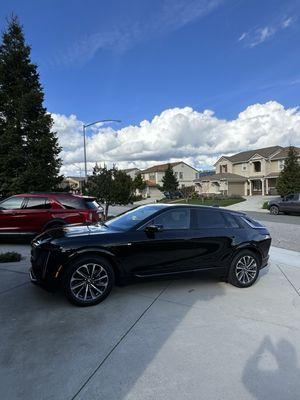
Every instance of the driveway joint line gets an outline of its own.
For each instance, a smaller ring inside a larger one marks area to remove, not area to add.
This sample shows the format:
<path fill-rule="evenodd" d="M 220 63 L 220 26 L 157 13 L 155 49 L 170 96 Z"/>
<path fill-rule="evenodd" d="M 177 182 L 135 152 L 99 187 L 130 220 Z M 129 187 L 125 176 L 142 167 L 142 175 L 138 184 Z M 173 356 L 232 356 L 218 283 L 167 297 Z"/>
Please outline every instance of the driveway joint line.
<path fill-rule="evenodd" d="M 18 288 L 29 284 L 29 282 L 25 282 L 25 283 L 20 284 L 5 290 L 1 292 L 0 291 L 0 295 L 4 294 L 8 292 Z"/>
<path fill-rule="evenodd" d="M 14 272 L 15 273 L 27 275 L 29 274 L 27 272 L 17 271 L 5 268 L 1 268 L 0 266 L 0 271 Z"/>
<path fill-rule="evenodd" d="M 163 293 L 165 292 L 172 282 L 169 282 L 160 292 L 154 299 L 145 309 L 141 314 L 136 320 L 121 337 L 113 347 L 104 358 L 98 366 L 92 373 L 75 394 L 71 399 L 71 400 L 75 400 L 75 399 L 80 393 L 88 384 L 95 375 L 110 356 L 127 336 L 142 318 Z"/>
<path fill-rule="evenodd" d="M 283 275 L 293 288 L 298 295 L 299 296 L 300 296 L 300 292 L 298 290 L 287 276 L 283 271 L 279 265 L 277 263 L 276 265 L 279 270 L 280 270 Z"/>

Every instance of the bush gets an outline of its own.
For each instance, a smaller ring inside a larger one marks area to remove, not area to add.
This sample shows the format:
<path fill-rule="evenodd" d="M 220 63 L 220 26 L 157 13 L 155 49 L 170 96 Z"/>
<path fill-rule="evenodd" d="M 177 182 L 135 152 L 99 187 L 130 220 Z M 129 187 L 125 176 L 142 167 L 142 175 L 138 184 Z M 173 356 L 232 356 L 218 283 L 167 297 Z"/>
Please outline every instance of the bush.
<path fill-rule="evenodd" d="M 145 198 L 141 195 L 133 195 L 132 198 L 132 202 L 140 201 L 144 199 Z"/>
<path fill-rule="evenodd" d="M 264 201 L 263 206 L 262 204 L 262 209 L 268 209 L 268 204 L 269 202 L 268 201 Z"/>
<path fill-rule="evenodd" d="M 21 254 L 20 254 L 16 252 L 7 252 L 5 253 L 0 253 L 0 263 L 11 262 L 17 262 L 21 260 Z"/>

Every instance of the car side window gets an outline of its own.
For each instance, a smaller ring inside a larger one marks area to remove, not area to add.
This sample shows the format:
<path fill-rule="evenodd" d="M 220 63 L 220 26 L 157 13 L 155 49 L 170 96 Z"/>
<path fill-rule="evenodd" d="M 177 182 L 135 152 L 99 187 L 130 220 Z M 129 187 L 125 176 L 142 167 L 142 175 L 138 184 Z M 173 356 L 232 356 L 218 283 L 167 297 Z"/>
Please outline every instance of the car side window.
<path fill-rule="evenodd" d="M 179 209 L 175 209 L 164 212 L 155 218 L 154 217 L 153 223 L 156 225 L 162 225 L 163 229 L 166 230 L 174 230 L 189 229 L 190 227 L 190 209 L 188 208 L 177 208 Z"/>
<path fill-rule="evenodd" d="M 22 204 L 24 200 L 24 198 L 22 197 L 12 197 L 0 203 L 0 210 L 12 210 L 21 209 Z"/>
<path fill-rule="evenodd" d="M 31 197 L 33 198 L 28 198 L 27 203 L 25 207 L 27 209 L 50 209 L 51 207 L 51 203 L 50 203 L 48 198 L 46 197 Z"/>
<path fill-rule="evenodd" d="M 193 226 L 195 229 L 210 228 L 224 228 L 228 226 L 224 217 L 222 213 L 216 209 L 208 210 L 210 209 L 204 209 L 200 210 L 193 210 L 194 215 L 192 216 Z"/>
<path fill-rule="evenodd" d="M 227 224 L 227 227 L 234 228 L 240 228 L 240 226 L 238 222 L 235 217 L 231 214 L 229 213 L 222 213 L 222 215 L 225 219 Z"/>
<path fill-rule="evenodd" d="M 298 194 L 292 194 L 285 196 L 284 200 L 287 202 L 288 200 L 288 202 L 290 201 L 294 201 L 298 200 Z"/>

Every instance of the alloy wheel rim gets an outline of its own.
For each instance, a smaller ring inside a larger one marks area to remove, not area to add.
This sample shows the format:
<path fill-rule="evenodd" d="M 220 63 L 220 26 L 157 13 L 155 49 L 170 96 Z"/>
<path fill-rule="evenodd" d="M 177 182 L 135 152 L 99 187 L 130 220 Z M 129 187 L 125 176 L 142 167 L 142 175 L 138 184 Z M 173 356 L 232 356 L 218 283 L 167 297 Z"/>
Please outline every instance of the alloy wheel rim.
<path fill-rule="evenodd" d="M 272 207 L 271 209 L 271 213 L 275 215 L 279 214 L 278 213 L 278 208 L 276 207 Z"/>
<path fill-rule="evenodd" d="M 256 276 L 257 272 L 257 264 L 255 258 L 249 255 L 247 256 L 248 255 L 241 257 L 238 261 L 236 265 L 235 271 L 236 277 L 240 283 L 244 284 L 248 284 L 254 280 Z"/>
<path fill-rule="evenodd" d="M 102 296 L 106 289 L 108 285 L 108 275 L 105 269 L 101 265 L 93 263 L 88 263 L 80 266 L 74 271 L 71 277 L 70 284 L 70 288 L 73 295 L 78 299 L 85 301 L 92 301 L 97 299 Z"/>

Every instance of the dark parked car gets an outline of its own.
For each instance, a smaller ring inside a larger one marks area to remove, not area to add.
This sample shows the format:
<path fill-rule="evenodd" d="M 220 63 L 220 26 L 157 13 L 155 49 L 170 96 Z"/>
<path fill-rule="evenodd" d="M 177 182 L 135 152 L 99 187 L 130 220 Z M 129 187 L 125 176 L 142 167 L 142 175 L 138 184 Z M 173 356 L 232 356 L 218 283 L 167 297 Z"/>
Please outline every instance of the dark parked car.
<path fill-rule="evenodd" d="M 93 223 L 98 222 L 101 217 L 103 212 L 103 208 L 97 204 L 94 198 L 74 195 L 67 193 L 31 193 L 27 194 L 19 194 L 6 199 L 0 203 L 0 237 L 16 235 L 35 235 L 47 229 L 71 223 Z"/>
<path fill-rule="evenodd" d="M 163 193 L 165 197 L 165 198 L 170 199 L 178 199 L 183 197 L 182 192 L 180 191 L 177 191 L 173 192 L 163 192 Z"/>
<path fill-rule="evenodd" d="M 78 305 L 88 306 L 101 302 L 110 292 L 113 286 L 125 278 L 142 278 L 174 275 L 211 270 L 238 287 L 249 287 L 256 281 L 260 269 L 267 265 L 271 240 L 268 230 L 259 223 L 240 213 L 209 207 L 181 205 L 153 204 L 136 208 L 105 223 L 86 226 L 71 226 L 50 230 L 33 239 L 31 257 L 32 267 L 30 273 L 32 281 L 52 289 L 62 287 L 69 300 Z"/>
<path fill-rule="evenodd" d="M 286 213 L 284 214 L 295 213 L 300 213 L 300 193 L 293 193 L 295 194 L 290 194 L 284 197 L 277 200 L 273 200 L 268 203 L 268 208 L 271 214 L 276 215 L 277 215 L 281 212 Z"/>

